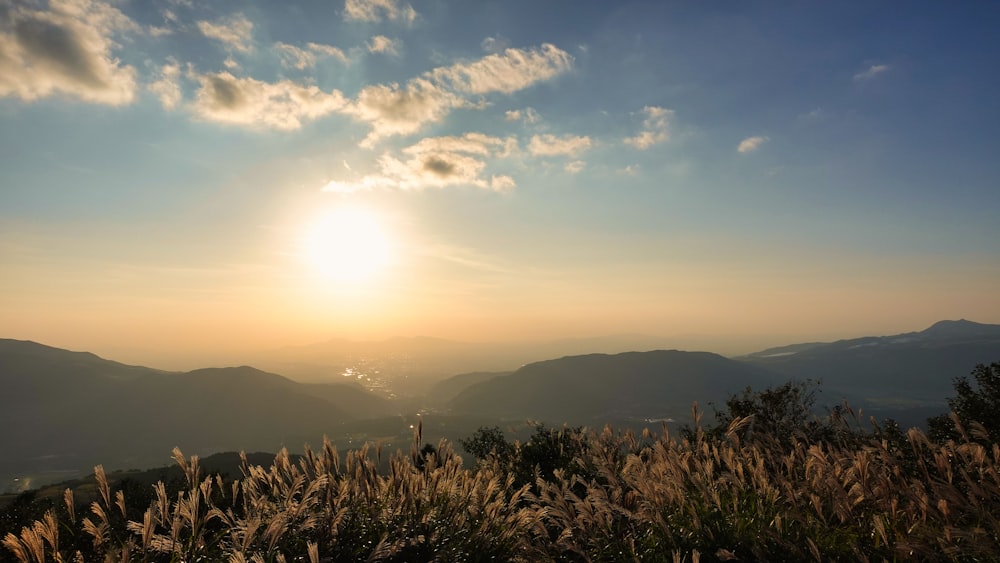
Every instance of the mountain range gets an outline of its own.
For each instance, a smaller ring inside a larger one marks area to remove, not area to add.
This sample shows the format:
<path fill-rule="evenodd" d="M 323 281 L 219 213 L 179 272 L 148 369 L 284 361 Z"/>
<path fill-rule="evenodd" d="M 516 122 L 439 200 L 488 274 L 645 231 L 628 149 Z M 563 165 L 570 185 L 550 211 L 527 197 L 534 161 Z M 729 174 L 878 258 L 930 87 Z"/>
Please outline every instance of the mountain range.
<path fill-rule="evenodd" d="M 354 442 L 373 439 L 398 439 L 421 412 L 425 428 L 454 440 L 465 437 L 469 424 L 522 422 L 529 418 L 553 425 L 643 424 L 671 419 L 687 423 L 692 402 L 719 404 L 748 386 L 759 389 L 794 379 L 823 380 L 821 403 L 833 406 L 844 399 L 879 416 L 891 416 L 905 424 L 919 424 L 929 415 L 944 412 L 954 378 L 968 374 L 976 364 L 1000 360 L 1000 326 L 963 321 L 941 321 L 923 331 L 833 342 L 793 344 L 731 359 L 713 353 L 670 350 L 574 355 L 506 367 L 507 371 L 469 371 L 499 366 L 495 349 L 480 363 L 472 350 L 487 350 L 486 345 L 403 339 L 396 354 L 385 344 L 355 352 L 373 362 L 400 361 L 415 374 L 423 369 L 420 358 L 427 358 L 433 369 L 454 368 L 452 377 L 426 375 L 421 387 L 408 380 L 410 397 L 391 399 L 394 381 L 386 377 L 389 392 L 372 393 L 359 380 L 336 373 L 335 383 L 319 380 L 302 382 L 247 366 L 172 372 L 118 363 L 84 352 L 72 352 L 28 341 L 0 340 L 0 482 L 23 475 L 87 469 L 98 463 L 121 468 L 137 468 L 165 464 L 174 445 L 188 454 L 204 455 L 225 450 L 274 451 L 285 445 L 295 452 L 304 442 L 317 443 L 324 435 L 348 437 Z M 285 350 L 284 361 L 301 365 L 331 360 L 329 345 L 318 345 L 297 358 L 294 349 Z M 447 349 L 462 353 L 444 363 Z"/>
<path fill-rule="evenodd" d="M 0 443 L 4 455 L 0 463 L 0 476 L 31 472 L 87 468 L 98 462 L 119 467 L 140 467 L 161 463 L 176 445 L 192 455 L 239 449 L 274 451 L 285 445 L 298 448 L 306 441 L 316 441 L 346 421 L 397 414 L 396 405 L 353 384 L 301 384 L 281 376 L 250 367 L 210 368 L 178 373 L 116 363 L 85 352 L 71 352 L 26 341 L 0 340 L 0 428 L 4 429 Z"/>

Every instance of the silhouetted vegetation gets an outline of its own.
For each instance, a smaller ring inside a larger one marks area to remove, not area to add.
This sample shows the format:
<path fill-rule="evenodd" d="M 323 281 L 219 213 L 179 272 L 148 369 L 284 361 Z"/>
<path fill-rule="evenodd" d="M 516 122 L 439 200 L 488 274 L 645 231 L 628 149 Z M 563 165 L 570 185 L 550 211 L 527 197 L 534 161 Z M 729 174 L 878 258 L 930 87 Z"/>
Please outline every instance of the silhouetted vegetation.
<path fill-rule="evenodd" d="M 281 451 L 268 468 L 244 459 L 239 480 L 203 475 L 197 458 L 174 454 L 185 479 L 172 491 L 162 482 L 150 487 L 127 481 L 112 483 L 98 466 L 94 488 L 66 492 L 62 500 L 21 495 L 3 513 L 5 557 L 20 561 L 362 561 L 618 561 L 995 560 L 1000 550 L 1000 448 L 989 432 L 997 423 L 996 410 L 974 410 L 994 399 L 1000 364 L 975 368 L 976 385 L 962 378 L 955 382 L 958 396 L 951 401 L 953 432 L 936 441 L 918 429 L 903 430 L 890 421 L 865 430 L 846 406 L 817 418 L 811 384 L 797 383 L 733 396 L 718 413 L 715 426 L 694 425 L 675 437 L 668 432 L 592 431 L 536 425 L 525 443 L 508 440 L 500 428 L 482 428 L 461 443 L 479 462 L 463 463 L 447 442 L 422 446 L 419 425 L 409 455 L 397 452 L 383 472 L 367 447 L 340 455 L 330 442 L 296 459 Z"/>
<path fill-rule="evenodd" d="M 972 439 L 985 443 L 1000 443 L 1000 362 L 995 362 L 990 365 L 978 364 L 972 372 L 973 382 L 966 376 L 954 379 L 954 387 L 957 395 L 947 400 L 952 414 L 939 416 L 929 419 L 928 423 L 930 435 L 938 440 L 956 439 L 963 438 L 962 434 L 969 432 Z"/>

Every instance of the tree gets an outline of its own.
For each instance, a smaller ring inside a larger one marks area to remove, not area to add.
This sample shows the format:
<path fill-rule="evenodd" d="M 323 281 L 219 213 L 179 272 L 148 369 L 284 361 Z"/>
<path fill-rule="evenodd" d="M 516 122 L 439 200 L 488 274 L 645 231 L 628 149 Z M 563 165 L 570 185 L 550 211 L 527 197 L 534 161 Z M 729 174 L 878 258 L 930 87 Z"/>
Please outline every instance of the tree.
<path fill-rule="evenodd" d="M 770 387 L 762 391 L 755 391 L 749 386 L 740 394 L 732 395 L 726 402 L 724 407 L 715 409 L 716 424 L 707 430 L 708 437 L 719 438 L 725 435 L 734 421 L 745 420 L 743 424 L 737 425 L 736 435 L 743 441 L 768 441 L 786 449 L 792 445 L 796 439 L 813 443 L 822 441 L 843 444 L 856 444 L 858 440 L 864 438 L 857 421 L 852 419 L 853 412 L 847 405 L 839 405 L 827 410 L 829 414 L 823 418 L 816 415 L 816 393 L 821 382 L 810 380 L 788 382 L 776 387 Z M 681 429 L 682 436 L 693 440 L 697 430 L 686 426 Z"/>
<path fill-rule="evenodd" d="M 514 445 L 507 441 L 503 432 L 499 427 L 495 426 L 490 428 L 481 427 L 471 436 L 465 439 L 460 439 L 459 443 L 465 451 L 471 454 L 481 461 L 496 461 L 503 465 L 508 464 L 512 459 L 515 450 Z"/>
<path fill-rule="evenodd" d="M 967 438 L 977 441 L 1000 442 L 1000 361 L 988 365 L 979 363 L 971 372 L 974 382 L 967 376 L 956 377 L 953 383 L 957 396 L 946 399 L 952 415 L 943 414 L 928 419 L 929 432 L 932 439 L 939 441 Z M 986 435 L 980 434 L 978 430 L 973 428 L 973 422 L 981 426 Z M 955 424 L 956 420 L 961 428 Z"/>
<path fill-rule="evenodd" d="M 463 449 L 483 462 L 493 462 L 514 474 L 517 485 L 534 484 L 536 474 L 543 479 L 551 480 L 557 470 L 564 470 L 570 475 L 579 474 L 581 469 L 576 462 L 577 457 L 582 455 L 586 448 L 586 435 L 581 427 L 550 428 L 539 422 L 533 422 L 534 430 L 528 441 L 521 443 L 508 442 L 503 432 L 499 427 L 480 427 L 471 437 L 459 441 Z"/>

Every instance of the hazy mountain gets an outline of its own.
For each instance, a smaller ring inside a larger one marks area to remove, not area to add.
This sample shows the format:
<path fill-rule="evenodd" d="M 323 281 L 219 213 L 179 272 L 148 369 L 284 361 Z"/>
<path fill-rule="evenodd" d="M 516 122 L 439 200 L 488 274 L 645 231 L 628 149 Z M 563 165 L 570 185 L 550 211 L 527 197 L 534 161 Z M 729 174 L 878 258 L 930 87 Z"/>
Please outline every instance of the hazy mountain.
<path fill-rule="evenodd" d="M 965 320 L 937 322 L 926 330 L 889 336 L 856 338 L 828 343 L 811 343 L 774 348 L 737 358 L 791 377 L 822 379 L 826 388 L 856 401 L 902 404 L 924 402 L 942 405 L 945 398 L 954 394 L 952 383 L 955 377 L 969 374 L 975 365 L 1000 360 L 1000 325 L 982 324 Z"/>
<path fill-rule="evenodd" d="M 6 429 L 0 436 L 0 476 L 23 472 L 80 469 L 100 462 L 112 467 L 140 467 L 161 464 L 174 446 L 180 446 L 186 453 L 202 455 L 224 450 L 276 450 L 284 444 L 296 449 L 306 441 L 315 442 L 326 432 L 333 433 L 343 422 L 359 418 L 384 416 L 395 412 L 390 404 L 353 384 L 304 385 L 275 374 L 248 367 L 202 369 L 183 373 L 168 372 L 104 360 L 92 354 L 62 350 L 24 341 L 0 340 L 0 428 Z"/>
<path fill-rule="evenodd" d="M 354 341 L 339 339 L 304 346 L 288 347 L 263 353 L 253 359 L 253 363 L 302 381 L 328 382 L 350 377 L 369 389 L 391 397 L 428 394 L 431 385 L 455 374 L 477 371 L 510 371 L 527 363 L 569 355 L 599 352 L 610 353 L 641 349 L 646 350 L 663 347 L 663 339 L 644 335 L 616 335 L 604 337 L 569 339 L 541 342 L 461 342 L 429 337 L 400 337 L 377 341 Z"/>
<path fill-rule="evenodd" d="M 449 403 L 454 412 L 487 414 L 507 418 L 534 418 L 552 424 L 600 424 L 608 420 L 616 420 L 671 417 L 682 418 L 690 412 L 692 402 L 697 401 L 704 407 L 708 401 L 722 401 L 749 385 L 758 389 L 781 382 L 767 370 L 704 352 L 660 351 L 581 355 L 529 364 L 508 375 L 498 376 L 471 386 L 460 393 Z"/>
<path fill-rule="evenodd" d="M 469 387 L 482 382 L 504 375 L 508 375 L 513 372 L 506 371 L 504 372 L 473 372 L 458 374 L 438 382 L 431 387 L 427 395 L 428 400 L 435 405 L 446 405 L 460 393 Z"/>

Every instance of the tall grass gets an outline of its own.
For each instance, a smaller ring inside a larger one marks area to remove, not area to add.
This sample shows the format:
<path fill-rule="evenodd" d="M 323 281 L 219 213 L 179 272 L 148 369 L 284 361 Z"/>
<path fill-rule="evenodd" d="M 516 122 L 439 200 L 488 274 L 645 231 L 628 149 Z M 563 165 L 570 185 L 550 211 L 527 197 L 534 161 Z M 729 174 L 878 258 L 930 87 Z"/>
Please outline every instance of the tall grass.
<path fill-rule="evenodd" d="M 122 492 L 115 491 L 99 466 L 96 471 L 97 489 L 87 509 L 74 505 L 83 495 L 67 490 L 62 506 L 2 541 L 17 561 L 310 561 L 717 561 L 935 560 L 976 561 L 1000 559 L 1000 447 L 968 437 L 936 444 L 917 428 L 893 439 L 878 434 L 818 442 L 801 436 L 740 438 L 749 419 L 736 419 L 723 436 L 710 436 L 698 429 L 685 439 L 666 432 L 582 432 L 573 434 L 581 448 L 572 470 L 517 488 L 513 472 L 495 461 L 464 465 L 446 442 L 438 444 L 436 454 L 419 455 L 419 432 L 409 455 L 396 452 L 384 472 L 378 470 L 381 452 L 364 448 L 341 455 L 329 441 L 295 461 L 283 450 L 268 468 L 243 462 L 242 477 L 232 482 L 202 474 L 197 459 L 173 452 L 186 477 L 186 488 L 170 497 L 163 483 L 155 484 L 150 505 L 132 508 Z"/>

